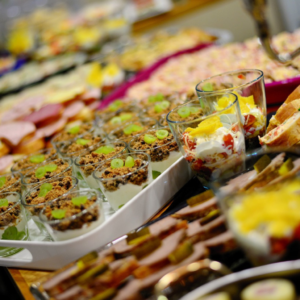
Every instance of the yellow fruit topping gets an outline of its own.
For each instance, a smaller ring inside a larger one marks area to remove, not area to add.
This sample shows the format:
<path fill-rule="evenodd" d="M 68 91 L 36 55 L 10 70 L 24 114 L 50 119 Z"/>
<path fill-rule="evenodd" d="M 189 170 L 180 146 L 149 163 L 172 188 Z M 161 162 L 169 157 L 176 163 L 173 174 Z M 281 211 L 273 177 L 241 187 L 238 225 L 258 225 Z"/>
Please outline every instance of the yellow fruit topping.
<path fill-rule="evenodd" d="M 230 95 L 229 97 L 225 96 L 221 97 L 218 101 L 217 103 L 216 110 L 219 111 L 223 110 L 227 107 L 233 103 L 234 99 L 234 97 Z M 230 108 L 223 112 L 227 114 L 234 113 L 234 107 Z"/>
<path fill-rule="evenodd" d="M 115 64 L 113 63 L 111 63 L 107 65 L 103 70 L 104 74 L 109 76 L 113 76 L 117 75 L 120 71 L 119 67 Z"/>
<path fill-rule="evenodd" d="M 100 64 L 95 62 L 96 63 L 93 63 L 89 74 L 87 78 L 87 83 L 94 87 L 99 87 L 102 85 L 103 79 L 103 72 L 102 72 Z"/>
<path fill-rule="evenodd" d="M 245 195 L 240 203 L 233 206 L 231 210 L 231 216 L 237 223 L 238 227 L 242 233 L 246 234 L 254 230 L 258 230 L 265 229 L 267 233 L 271 236 L 279 238 L 286 236 L 286 234 L 291 233 L 300 223 L 300 196 L 299 192 L 300 180 L 298 179 L 286 184 L 278 190 L 275 189 L 267 191 L 253 192 Z"/>
<path fill-rule="evenodd" d="M 198 124 L 198 127 L 193 129 L 192 128 L 188 128 L 187 127 L 186 132 L 189 132 L 189 134 L 191 137 L 195 137 L 201 135 L 208 135 L 214 133 L 218 128 L 223 127 L 223 125 L 220 120 L 220 116 L 216 116 L 214 117 L 209 118 Z"/>

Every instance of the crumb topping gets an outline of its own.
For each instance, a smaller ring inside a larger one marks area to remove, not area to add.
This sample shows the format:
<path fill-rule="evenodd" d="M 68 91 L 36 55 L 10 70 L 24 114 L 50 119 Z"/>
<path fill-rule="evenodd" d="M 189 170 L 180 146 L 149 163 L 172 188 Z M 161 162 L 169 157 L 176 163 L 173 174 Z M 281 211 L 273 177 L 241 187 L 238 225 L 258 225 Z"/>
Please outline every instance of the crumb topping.
<path fill-rule="evenodd" d="M 120 168 L 111 168 L 110 166 L 102 173 L 100 178 L 105 179 L 112 179 L 110 180 L 106 180 L 102 182 L 105 188 L 109 191 L 113 191 L 117 190 L 120 184 L 124 185 L 128 183 L 131 183 L 135 185 L 139 185 L 139 186 L 148 180 L 148 167 L 146 162 L 140 159 L 135 159 L 133 167 L 128 167 L 124 166 Z M 123 175 L 129 174 L 127 177 Z M 137 169 L 142 168 L 139 170 Z M 125 165 L 125 159 L 124 162 Z"/>
<path fill-rule="evenodd" d="M 87 200 L 85 204 L 81 204 L 80 206 L 76 206 L 69 200 L 61 200 L 50 205 L 46 206 L 44 214 L 49 221 L 57 220 L 52 215 L 53 210 L 61 209 L 66 211 L 65 218 L 55 224 L 51 224 L 53 229 L 59 231 L 63 231 L 83 228 L 82 227 L 86 224 L 89 226 L 94 221 L 98 220 L 99 216 L 99 207 L 95 205 L 94 207 L 89 209 L 88 208 L 93 205 L 97 200 L 97 196 L 93 196 Z M 77 217 L 71 220 L 65 220 L 72 216 L 76 215 L 85 210 L 86 208 L 88 210 Z"/>
<path fill-rule="evenodd" d="M 21 207 L 19 204 L 14 207 L 13 206 L 17 203 L 15 202 L 9 201 L 8 204 L 8 206 L 4 207 L 0 207 L 0 229 L 4 229 L 2 227 L 12 224 L 16 225 L 16 221 L 17 221 L 21 211 Z"/>
<path fill-rule="evenodd" d="M 5 177 L 6 177 L 6 180 L 4 184 L 0 189 L 1 192 L 5 191 L 6 192 L 21 192 L 21 184 L 20 177 L 18 176 L 12 176 L 12 174 L 7 174 L 9 175 L 0 176 L 0 178 Z"/>
<path fill-rule="evenodd" d="M 69 140 L 75 138 L 80 135 L 84 134 L 84 133 L 92 128 L 92 123 L 82 123 L 78 132 L 76 133 L 71 133 L 66 130 L 62 131 L 58 136 L 53 139 L 54 142 L 60 142 Z"/>

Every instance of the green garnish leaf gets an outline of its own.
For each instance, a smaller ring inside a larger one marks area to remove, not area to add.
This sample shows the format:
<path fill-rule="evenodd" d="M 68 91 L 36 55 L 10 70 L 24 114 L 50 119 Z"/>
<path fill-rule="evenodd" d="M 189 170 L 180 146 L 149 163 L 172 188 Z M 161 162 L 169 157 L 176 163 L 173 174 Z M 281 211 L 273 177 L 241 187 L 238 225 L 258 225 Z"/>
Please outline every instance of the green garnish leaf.
<path fill-rule="evenodd" d="M 8 199 L 7 198 L 3 198 L 1 199 L 0 200 L 0 207 L 7 207 L 8 205 Z"/>
<path fill-rule="evenodd" d="M 157 138 L 154 136 L 150 134 L 145 134 L 144 139 L 144 140 L 147 144 L 151 144 L 155 142 Z"/>
<path fill-rule="evenodd" d="M 110 121 L 111 124 L 114 125 L 121 124 L 122 122 L 121 118 L 119 117 L 113 117 Z"/>
<path fill-rule="evenodd" d="M 121 100 L 116 100 L 110 104 L 108 108 L 109 108 L 109 110 L 113 112 L 117 110 L 121 107 L 122 107 L 123 103 Z"/>
<path fill-rule="evenodd" d="M 131 119 L 132 118 L 132 114 L 131 113 L 127 113 L 122 115 L 121 114 L 120 118 L 122 122 L 124 122 Z"/>
<path fill-rule="evenodd" d="M 178 109 L 178 115 L 183 118 L 186 118 L 190 116 L 191 111 L 190 107 L 182 107 Z"/>
<path fill-rule="evenodd" d="M 26 235 L 24 231 L 20 231 L 19 233 L 18 231 L 17 240 L 23 240 Z"/>
<path fill-rule="evenodd" d="M 142 130 L 143 129 L 142 127 L 135 124 L 132 124 L 128 125 L 128 126 L 124 128 L 123 133 L 124 131 L 124 134 L 128 135 L 134 132 L 137 132 Z"/>
<path fill-rule="evenodd" d="M 89 143 L 91 141 L 86 139 L 80 139 L 80 138 L 76 140 L 76 144 L 81 145 L 85 145 Z"/>
<path fill-rule="evenodd" d="M 134 161 L 133 157 L 129 156 L 128 156 L 125 161 L 125 166 L 130 168 L 133 167 L 135 162 Z"/>
<path fill-rule="evenodd" d="M 72 203 L 74 204 L 72 205 L 79 206 L 85 204 L 87 202 L 88 198 L 87 196 L 77 196 L 79 197 L 75 197 L 71 199 Z"/>
<path fill-rule="evenodd" d="M 7 240 L 17 240 L 18 236 L 18 231 L 16 227 L 15 226 L 11 226 L 7 228 L 6 228 L 3 234 L 2 235 L 2 239 Z"/>
<path fill-rule="evenodd" d="M 48 164 L 50 165 L 45 165 L 44 167 L 46 172 L 52 172 L 56 170 L 57 169 L 57 165 L 55 164 Z"/>
<path fill-rule="evenodd" d="M 0 177 L 0 188 L 2 188 L 6 182 L 6 177 L 4 176 L 5 177 Z"/>
<path fill-rule="evenodd" d="M 111 161 L 111 168 L 114 169 L 120 168 L 124 166 L 124 161 L 121 159 L 116 159 L 118 158 L 114 159 Z"/>
<path fill-rule="evenodd" d="M 40 186 L 40 191 L 38 195 L 38 197 L 45 197 L 48 192 L 52 190 L 53 187 L 52 184 L 48 183 L 45 183 Z"/>
<path fill-rule="evenodd" d="M 142 189 L 145 189 L 148 185 L 147 183 L 145 186 L 144 185 Z"/>
<path fill-rule="evenodd" d="M 213 91 L 213 87 L 212 83 L 208 82 L 206 83 L 202 86 L 202 90 L 205 91 L 209 92 L 207 91 Z"/>
<path fill-rule="evenodd" d="M 80 127 L 81 126 L 77 125 L 73 127 L 72 127 L 67 130 L 68 133 L 73 134 L 77 134 L 79 132 L 80 128 Z"/>
<path fill-rule="evenodd" d="M 62 219 L 64 218 L 66 214 L 66 210 L 60 209 L 55 210 L 51 211 L 52 217 L 56 219 Z"/>
<path fill-rule="evenodd" d="M 122 205 L 119 205 L 118 209 L 122 208 L 124 205 L 125 204 L 120 204 Z"/>
<path fill-rule="evenodd" d="M 161 129 L 163 130 L 157 130 L 156 133 L 157 138 L 161 140 L 167 137 L 169 133 L 167 130 Z"/>
<path fill-rule="evenodd" d="M 103 146 L 101 147 L 100 147 L 94 151 L 94 153 L 101 154 L 109 154 L 115 151 L 115 148 L 111 146 Z"/>
<path fill-rule="evenodd" d="M 44 166 L 37 168 L 36 172 L 35 173 L 36 178 L 40 179 L 40 178 L 44 177 L 45 173 L 46 175 L 46 170 Z"/>
<path fill-rule="evenodd" d="M 161 175 L 161 172 L 153 170 L 152 173 L 153 180 L 154 179 L 158 178 L 157 177 Z"/>
<path fill-rule="evenodd" d="M 41 154 L 37 154 L 39 155 L 32 155 L 29 160 L 31 161 L 29 162 L 36 163 L 40 163 L 44 161 L 45 159 L 45 155 Z"/>
<path fill-rule="evenodd" d="M 80 180 L 84 180 L 84 179 L 80 172 L 78 171 L 76 174 L 77 178 Z"/>

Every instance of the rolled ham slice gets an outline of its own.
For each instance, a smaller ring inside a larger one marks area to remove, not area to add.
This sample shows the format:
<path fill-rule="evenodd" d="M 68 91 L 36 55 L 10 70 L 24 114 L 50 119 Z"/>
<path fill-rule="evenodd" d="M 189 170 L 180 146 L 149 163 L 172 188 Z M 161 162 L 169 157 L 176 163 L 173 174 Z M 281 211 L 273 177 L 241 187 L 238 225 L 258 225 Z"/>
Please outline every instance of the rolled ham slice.
<path fill-rule="evenodd" d="M 63 117 L 58 120 L 46 126 L 38 128 L 35 134 L 35 138 L 39 139 L 40 138 L 49 137 L 53 135 L 63 128 L 67 122 L 67 119 Z"/>
<path fill-rule="evenodd" d="M 100 88 L 92 88 L 87 91 L 82 95 L 81 96 L 81 100 L 85 102 L 88 102 L 94 100 L 99 100 L 101 96 L 101 92 Z"/>
<path fill-rule="evenodd" d="M 73 103 L 66 107 L 63 113 L 63 117 L 67 118 L 68 119 L 73 117 L 77 115 L 85 106 L 83 102 L 81 101 L 77 101 Z"/>
<path fill-rule="evenodd" d="M 63 110 L 63 106 L 60 104 L 51 104 L 43 106 L 41 109 L 32 113 L 24 118 L 22 119 L 25 121 L 31 122 L 37 125 L 38 124 L 46 121 L 53 118 L 59 117 Z"/>
<path fill-rule="evenodd" d="M 0 125 L 0 138 L 4 138 L 3 139 L 8 141 L 8 143 L 14 146 L 18 145 L 24 137 L 34 132 L 36 129 L 35 125 L 30 122 L 20 121 L 18 122 L 14 122 Z"/>
<path fill-rule="evenodd" d="M 214 197 L 198 205 L 185 207 L 174 214 L 173 217 L 182 219 L 187 220 L 194 220 L 199 218 L 204 217 L 210 212 L 215 209 L 218 208 L 217 203 L 217 199 L 218 198 Z"/>

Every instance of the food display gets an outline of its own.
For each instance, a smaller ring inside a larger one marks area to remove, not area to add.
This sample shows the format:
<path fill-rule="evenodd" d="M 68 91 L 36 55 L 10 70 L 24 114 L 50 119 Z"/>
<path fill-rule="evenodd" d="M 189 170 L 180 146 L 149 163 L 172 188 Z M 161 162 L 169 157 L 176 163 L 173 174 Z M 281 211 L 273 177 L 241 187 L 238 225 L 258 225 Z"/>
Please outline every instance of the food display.
<path fill-rule="evenodd" d="M 168 127 L 164 127 L 156 130 L 155 129 L 151 129 L 137 136 L 130 141 L 129 146 L 129 151 L 137 151 L 149 154 L 151 159 L 151 166 L 153 174 L 154 179 L 171 166 L 175 162 L 181 157 L 181 154 L 178 147 L 173 135 Z"/>
<path fill-rule="evenodd" d="M 149 155 L 135 152 L 130 152 L 132 153 L 118 155 L 105 161 L 94 171 L 93 176 L 96 180 L 101 190 L 115 211 L 119 209 L 152 182 L 152 173 L 150 159 Z"/>
<path fill-rule="evenodd" d="M 58 198 L 45 206 L 40 213 L 40 220 L 41 220 L 51 236 L 56 241 L 61 241 L 73 238 L 85 234 L 101 224 L 104 220 L 104 214 L 102 210 L 102 199 L 96 191 L 92 190 L 86 190 L 84 191 L 71 192 Z"/>
<path fill-rule="evenodd" d="M 2 174 L 0 177 L 0 192 L 16 192 L 21 193 L 21 182 L 20 175 L 17 173 L 8 173 L 6 174 Z"/>

